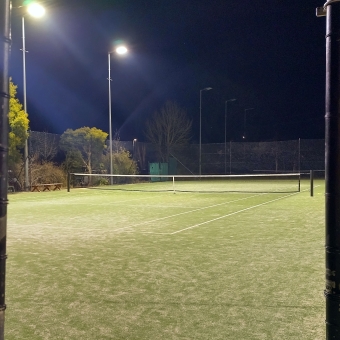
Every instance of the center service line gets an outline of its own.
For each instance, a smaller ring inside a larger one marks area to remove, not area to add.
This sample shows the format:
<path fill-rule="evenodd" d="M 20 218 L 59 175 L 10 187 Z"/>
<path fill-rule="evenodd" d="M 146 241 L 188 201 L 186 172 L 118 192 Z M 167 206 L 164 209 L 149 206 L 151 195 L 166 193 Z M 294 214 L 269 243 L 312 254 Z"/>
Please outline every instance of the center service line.
<path fill-rule="evenodd" d="M 169 233 L 169 235 L 173 235 L 187 230 L 195 228 L 199 226 L 213 222 L 217 220 L 223 219 L 223 218 L 231 216 L 242 212 L 256 208 L 260 206 L 268 204 L 285 198 L 298 194 L 299 193 L 294 193 L 289 195 L 288 195 L 275 199 L 250 207 L 242 209 L 232 213 L 226 214 L 228 215 L 221 216 L 217 218 L 204 222 L 185 228 L 171 233 Z"/>
<path fill-rule="evenodd" d="M 230 201 L 217 204 L 205 207 L 203 207 L 187 211 L 159 218 L 147 221 L 142 222 L 137 224 L 135 224 L 132 226 L 124 227 L 116 229 L 113 230 L 115 231 L 121 231 L 121 230 L 133 228 L 138 226 L 147 224 L 151 223 L 170 218 L 178 216 L 185 214 L 188 214 L 193 212 L 200 211 L 206 209 L 213 208 L 218 206 L 225 205 L 239 201 L 248 199 L 259 196 L 260 195 L 252 195 L 254 196 L 250 196 L 243 198 L 242 198 L 235 200 Z"/>

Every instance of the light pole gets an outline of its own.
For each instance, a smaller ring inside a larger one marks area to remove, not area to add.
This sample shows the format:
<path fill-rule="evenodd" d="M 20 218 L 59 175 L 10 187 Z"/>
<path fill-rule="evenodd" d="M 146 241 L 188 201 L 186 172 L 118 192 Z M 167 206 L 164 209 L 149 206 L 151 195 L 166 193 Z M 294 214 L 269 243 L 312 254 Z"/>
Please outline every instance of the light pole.
<path fill-rule="evenodd" d="M 224 124 L 225 136 L 224 140 L 225 148 L 225 175 L 226 173 L 226 166 L 227 162 L 226 158 L 227 144 L 227 116 L 228 106 L 228 102 L 232 102 L 237 100 L 234 98 L 225 101 L 225 119 Z"/>
<path fill-rule="evenodd" d="M 120 55 L 124 55 L 128 52 L 127 48 L 124 46 L 117 46 L 114 52 L 109 52 L 108 55 L 108 83 L 109 103 L 109 138 L 110 158 L 110 175 L 114 174 L 113 173 L 113 164 L 112 145 L 112 119 L 111 98 L 111 80 L 112 82 L 111 75 L 111 55 L 112 53 L 116 53 Z M 112 186 L 113 183 L 113 178 L 111 175 L 110 182 Z"/>
<path fill-rule="evenodd" d="M 137 139 L 135 139 L 137 138 L 133 139 L 133 152 L 132 159 L 135 160 L 135 151 Z"/>
<path fill-rule="evenodd" d="M 202 93 L 204 91 L 208 91 L 213 89 L 211 87 L 207 87 L 205 88 L 200 90 L 200 115 L 199 124 L 200 128 L 199 135 L 199 175 L 201 176 L 202 154 L 202 142 L 201 144 L 202 130 Z"/>
<path fill-rule="evenodd" d="M 26 51 L 25 42 L 25 18 L 23 14 L 22 19 L 22 41 L 23 63 L 23 84 L 24 110 L 27 115 L 27 110 L 26 89 L 26 67 L 25 54 L 29 51 Z M 29 170 L 28 147 L 28 135 L 25 140 L 24 153 L 24 185 L 25 191 L 29 191 Z M 45 8 L 35 2 L 27 7 L 27 12 L 32 16 L 36 18 L 42 17 L 45 13 Z"/>
<path fill-rule="evenodd" d="M 245 139 L 246 139 L 246 117 L 247 111 L 253 110 L 255 108 L 246 108 L 244 111 L 244 133 L 242 138 Z"/>

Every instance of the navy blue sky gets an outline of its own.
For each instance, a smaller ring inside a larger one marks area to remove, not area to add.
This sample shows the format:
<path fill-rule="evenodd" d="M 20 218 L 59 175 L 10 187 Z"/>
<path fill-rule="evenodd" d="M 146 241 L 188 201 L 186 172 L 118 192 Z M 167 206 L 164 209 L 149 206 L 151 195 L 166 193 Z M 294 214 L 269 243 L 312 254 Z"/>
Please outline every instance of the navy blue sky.
<path fill-rule="evenodd" d="M 111 57 L 111 74 L 113 131 L 119 130 L 121 140 L 143 139 L 144 122 L 168 100 L 173 100 L 186 109 L 193 122 L 193 142 L 198 142 L 199 130 L 199 92 L 206 87 L 213 87 L 212 91 L 202 92 L 202 142 L 224 142 L 225 101 L 237 97 L 237 101 L 228 105 L 227 140 L 240 140 L 244 131 L 244 109 L 255 108 L 247 113 L 246 129 L 248 140 L 262 140 L 308 138 L 324 138 L 325 18 L 315 18 L 315 7 L 324 5 L 318 1 L 287 1 L 171 0 L 128 1 L 110 0 L 44 0 L 47 12 L 43 19 L 25 18 L 26 38 L 27 103 L 31 130 L 62 134 L 68 127 L 74 129 L 84 126 L 96 127 L 108 132 L 108 67 L 107 54 L 115 42 L 122 40 L 129 46 L 130 54 L 126 58 Z M 12 9 L 12 48 L 10 70 L 14 83 L 18 85 L 18 97 L 22 102 L 22 39 L 20 10 Z M 21 4 L 14 1 L 14 6 Z"/>

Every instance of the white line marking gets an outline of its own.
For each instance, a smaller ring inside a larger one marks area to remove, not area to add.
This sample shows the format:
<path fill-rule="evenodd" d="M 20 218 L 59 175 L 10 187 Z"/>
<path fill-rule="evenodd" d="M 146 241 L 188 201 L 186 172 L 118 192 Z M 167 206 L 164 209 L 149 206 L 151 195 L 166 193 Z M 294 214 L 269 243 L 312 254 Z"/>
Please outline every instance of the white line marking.
<path fill-rule="evenodd" d="M 299 193 L 294 193 L 289 195 L 288 195 L 272 200 L 250 207 L 239 210 L 217 218 L 207 221 L 188 227 L 171 233 L 169 233 L 169 235 L 173 235 L 187 230 L 195 228 L 199 226 L 213 222 L 236 214 L 249 210 L 277 201 L 285 198 L 291 196 L 298 194 Z"/>
<path fill-rule="evenodd" d="M 247 197 L 238 199 L 209 206 L 201 208 L 199 208 L 183 212 L 172 215 L 167 216 L 148 221 L 146 221 L 136 224 L 132 226 L 124 227 L 117 229 L 113 230 L 116 231 L 118 231 L 130 228 L 133 228 L 138 226 L 156 222 L 162 220 L 178 216 L 191 213 L 193 212 L 200 211 L 206 209 L 213 208 L 218 206 L 225 205 L 239 201 L 244 200 L 251 198 L 256 197 L 264 194 L 256 194 L 258 195 L 254 195 Z"/>

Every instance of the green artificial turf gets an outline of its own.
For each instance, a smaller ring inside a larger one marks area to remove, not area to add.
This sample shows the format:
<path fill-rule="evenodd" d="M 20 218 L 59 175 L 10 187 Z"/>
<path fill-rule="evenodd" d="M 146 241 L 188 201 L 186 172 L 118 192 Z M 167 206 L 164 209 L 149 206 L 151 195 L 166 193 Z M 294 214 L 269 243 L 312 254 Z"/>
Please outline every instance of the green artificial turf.
<path fill-rule="evenodd" d="M 273 339 L 319 340 L 325 338 L 324 263 L 324 183 L 317 182 L 313 197 L 309 196 L 307 181 L 299 193 L 176 193 L 125 192 L 106 190 L 80 189 L 68 191 L 23 193 L 9 195 L 7 243 L 6 309 L 5 335 L 7 340 L 63 339 L 224 339 L 238 340 Z"/>

